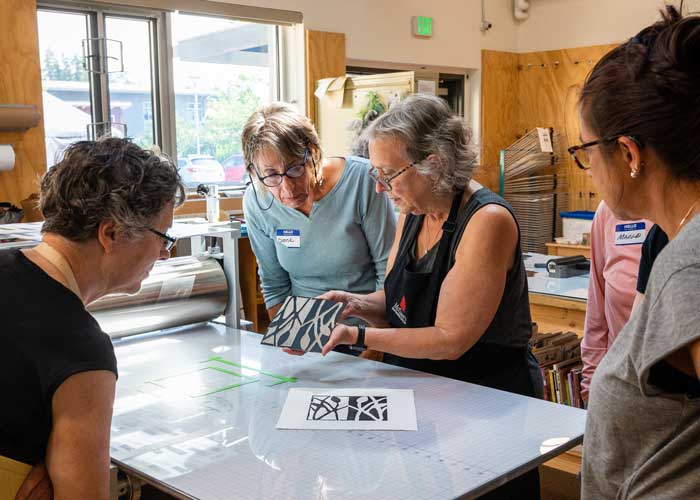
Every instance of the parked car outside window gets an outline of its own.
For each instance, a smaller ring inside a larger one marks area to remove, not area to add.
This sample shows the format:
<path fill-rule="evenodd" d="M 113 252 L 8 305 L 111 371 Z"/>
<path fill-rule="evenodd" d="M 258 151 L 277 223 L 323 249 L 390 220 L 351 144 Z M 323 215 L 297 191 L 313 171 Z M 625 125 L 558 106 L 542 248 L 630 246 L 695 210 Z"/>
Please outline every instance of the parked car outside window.
<path fill-rule="evenodd" d="M 224 168 L 214 157 L 206 155 L 186 155 L 188 156 L 178 158 L 178 170 L 183 181 L 187 187 L 195 187 L 199 184 L 223 183 L 226 179 Z"/>
<path fill-rule="evenodd" d="M 243 182 L 246 178 L 246 169 L 242 152 L 231 156 L 224 161 L 223 166 L 225 173 L 225 182 L 238 183 Z"/>

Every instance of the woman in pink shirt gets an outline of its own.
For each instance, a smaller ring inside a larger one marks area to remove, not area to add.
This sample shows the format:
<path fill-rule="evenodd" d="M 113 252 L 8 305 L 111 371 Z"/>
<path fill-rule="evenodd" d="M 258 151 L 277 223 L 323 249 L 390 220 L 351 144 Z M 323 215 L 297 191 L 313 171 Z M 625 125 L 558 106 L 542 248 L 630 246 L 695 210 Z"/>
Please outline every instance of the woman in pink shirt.
<path fill-rule="evenodd" d="M 584 335 L 581 345 L 581 353 L 583 364 L 582 397 L 587 401 L 589 384 L 596 368 L 629 318 L 631 313 L 636 293 L 637 277 L 642 246 L 647 232 L 653 224 L 646 220 L 630 221 L 622 221 L 616 218 L 605 202 L 601 202 L 595 214 L 591 231 L 591 267 Z"/>

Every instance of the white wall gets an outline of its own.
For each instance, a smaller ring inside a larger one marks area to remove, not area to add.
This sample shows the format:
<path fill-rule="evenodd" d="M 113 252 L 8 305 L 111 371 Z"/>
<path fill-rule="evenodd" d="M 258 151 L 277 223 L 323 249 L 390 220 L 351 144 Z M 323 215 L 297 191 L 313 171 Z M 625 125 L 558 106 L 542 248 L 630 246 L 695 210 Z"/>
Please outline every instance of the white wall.
<path fill-rule="evenodd" d="M 531 0 L 530 18 L 522 22 L 517 22 L 516 48 L 518 52 L 538 51 L 614 43 L 626 40 L 659 18 L 659 10 L 666 2 L 659 0 Z M 685 0 L 684 12 L 700 8 L 700 0 Z M 676 7 L 680 1 L 674 0 Z"/>
<path fill-rule="evenodd" d="M 329 0 L 216 0 L 226 2 L 302 12 L 306 29 L 346 33 L 346 56 L 351 64 L 404 69 L 426 66 L 444 71 L 470 70 L 470 88 L 468 121 L 472 127 L 477 143 L 480 119 L 480 82 L 481 50 L 486 49 L 519 52 L 537 51 L 613 43 L 627 39 L 657 18 L 661 0 L 531 0 L 530 18 L 522 23 L 513 18 L 513 0 L 484 0 L 487 19 L 493 23 L 493 28 L 484 33 L 480 31 L 481 13 L 481 0 Z M 411 33 L 411 17 L 417 14 L 434 18 L 434 36 L 427 40 L 414 38 Z M 700 0 L 686 0 L 692 11 L 700 9 Z M 300 92 L 298 99 L 301 106 L 303 99 Z"/>
<path fill-rule="evenodd" d="M 516 50 L 517 27 L 513 18 L 511 0 L 486 0 L 486 12 L 488 18 L 495 26 L 485 34 L 479 30 L 481 19 L 481 0 L 435 0 L 428 2 L 421 0 L 224 0 L 228 2 L 303 12 L 305 28 L 322 31 L 341 32 L 346 33 L 346 57 L 355 61 L 372 61 L 468 69 L 480 67 L 481 49 Z M 434 20 L 434 36 L 430 39 L 416 39 L 411 34 L 411 17 L 417 15 L 431 16 Z"/>
<path fill-rule="evenodd" d="M 360 0 L 217 0 L 227 2 L 298 11 L 302 12 L 306 29 L 346 33 L 347 58 L 354 61 L 372 61 L 411 65 L 468 69 L 480 67 L 480 50 L 485 49 L 525 52 L 614 43 L 625 40 L 658 18 L 658 10 L 665 3 L 661 0 L 531 0 L 530 18 L 522 23 L 512 17 L 512 0 L 485 0 L 487 18 L 493 22 L 494 27 L 486 33 L 480 32 L 481 0 Z M 434 37 L 427 40 L 414 38 L 411 34 L 411 18 L 414 14 L 434 17 Z M 685 0 L 686 10 L 700 11 L 700 0 Z M 677 6 L 680 0 L 672 0 Z"/>

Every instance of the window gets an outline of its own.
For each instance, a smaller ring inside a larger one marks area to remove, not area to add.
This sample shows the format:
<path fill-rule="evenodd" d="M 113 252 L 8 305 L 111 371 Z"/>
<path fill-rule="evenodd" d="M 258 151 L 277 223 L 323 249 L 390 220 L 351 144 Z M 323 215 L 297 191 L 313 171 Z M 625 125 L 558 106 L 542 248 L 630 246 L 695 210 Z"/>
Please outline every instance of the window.
<path fill-rule="evenodd" d="M 152 42 L 156 19 L 129 17 L 104 16 L 105 34 L 107 41 L 108 91 L 111 122 L 125 126 L 127 136 L 133 138 L 135 143 L 146 148 L 156 144 L 154 124 L 152 118 L 149 122 L 144 121 L 141 111 L 146 104 L 152 108 L 154 96 L 153 83 L 155 77 L 153 60 L 155 48 Z"/>
<path fill-rule="evenodd" d="M 38 11 L 39 46 L 41 57 L 42 90 L 47 161 L 49 167 L 55 163 L 62 150 L 70 143 L 87 138 L 89 124 L 97 121 L 93 112 L 92 97 L 92 90 L 89 80 L 89 75 L 83 64 L 82 41 L 90 37 L 89 17 L 85 14 L 66 12 Z"/>
<path fill-rule="evenodd" d="M 278 99 L 276 79 L 277 67 L 276 55 L 277 39 L 277 26 L 192 15 L 174 14 L 172 36 L 173 58 L 173 80 L 176 93 L 175 107 L 177 136 L 176 141 L 178 156 L 191 164 L 187 178 L 189 185 L 204 182 L 217 182 L 216 165 L 223 174 L 223 183 L 241 182 L 245 171 L 241 157 L 241 130 L 249 115 L 263 104 Z"/>
<path fill-rule="evenodd" d="M 157 122 L 153 119 L 154 83 L 158 77 L 155 72 L 155 50 L 154 37 L 158 15 L 142 13 L 108 14 L 97 10 L 52 7 L 38 9 L 38 22 L 48 166 L 52 166 L 67 145 L 78 140 L 110 135 L 120 137 L 128 136 L 144 148 L 157 144 Z M 146 109 L 150 110 L 148 120 L 144 119 Z"/>
<path fill-rule="evenodd" d="M 301 17 L 298 13 L 274 11 L 274 15 L 288 15 L 283 19 L 264 23 L 235 19 L 231 16 L 153 10 L 132 7 L 108 8 L 65 0 L 40 0 L 38 10 L 39 34 L 48 166 L 52 166 L 66 146 L 78 140 L 106 135 L 127 136 L 143 147 L 155 145 L 175 159 L 187 186 L 194 189 L 199 183 L 242 184 L 245 175 L 240 140 L 243 125 L 252 112 L 264 104 L 283 98 L 294 100 L 288 91 L 282 95 L 291 77 L 279 68 L 293 68 L 293 64 L 280 65 L 280 54 L 290 55 L 289 42 Z M 259 8 L 230 5 L 219 9 L 243 9 L 243 17 L 261 19 Z"/>

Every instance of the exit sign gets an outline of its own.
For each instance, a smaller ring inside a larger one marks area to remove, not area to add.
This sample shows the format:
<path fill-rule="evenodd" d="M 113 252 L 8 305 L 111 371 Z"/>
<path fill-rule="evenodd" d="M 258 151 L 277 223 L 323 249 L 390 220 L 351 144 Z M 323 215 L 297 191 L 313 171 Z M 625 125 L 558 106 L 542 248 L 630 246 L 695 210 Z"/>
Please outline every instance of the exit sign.
<path fill-rule="evenodd" d="M 413 16 L 412 19 L 412 32 L 414 36 L 421 37 L 432 37 L 433 33 L 433 18 L 425 16 Z"/>

